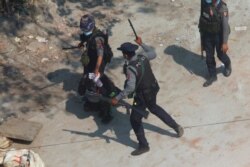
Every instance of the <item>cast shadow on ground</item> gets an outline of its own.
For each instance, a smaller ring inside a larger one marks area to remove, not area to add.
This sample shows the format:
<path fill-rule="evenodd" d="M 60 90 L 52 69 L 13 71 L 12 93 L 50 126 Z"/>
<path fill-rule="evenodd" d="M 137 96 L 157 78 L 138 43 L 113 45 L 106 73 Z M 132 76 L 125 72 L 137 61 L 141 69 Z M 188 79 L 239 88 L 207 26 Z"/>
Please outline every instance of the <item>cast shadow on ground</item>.
<path fill-rule="evenodd" d="M 144 0 L 133 0 L 138 3 L 143 3 L 143 6 L 139 7 L 137 10 L 137 12 L 145 14 L 150 14 L 158 12 L 156 10 L 156 8 L 160 5 L 156 2 L 152 2 L 154 1 L 148 2 L 147 2 Z"/>
<path fill-rule="evenodd" d="M 136 142 L 135 142 L 130 139 L 130 135 L 129 135 L 131 128 L 129 124 L 129 119 L 128 115 L 124 114 L 118 112 L 113 110 L 112 114 L 115 118 L 108 124 L 104 124 L 101 122 L 101 118 L 98 117 L 98 113 L 96 112 L 85 112 L 83 109 L 83 102 L 79 102 L 79 99 L 75 96 L 71 98 L 66 102 L 66 111 L 70 113 L 76 115 L 78 119 L 84 119 L 89 117 L 93 118 L 93 120 L 97 126 L 97 130 L 93 132 L 88 133 L 90 132 L 75 131 L 71 129 L 69 130 L 63 129 L 63 131 L 66 131 L 75 134 L 87 136 L 95 138 L 97 137 L 106 140 L 107 143 L 110 143 L 110 141 L 114 141 L 122 144 L 128 146 L 135 148 L 136 146 Z M 115 134 L 111 136 L 104 133 L 108 131 L 110 131 Z"/>
<path fill-rule="evenodd" d="M 106 125 L 101 122 L 101 118 L 99 118 L 97 112 L 84 112 L 83 107 L 84 102 L 82 101 L 81 97 L 76 94 L 77 90 L 79 81 L 81 77 L 81 74 L 72 72 L 68 69 L 60 69 L 55 71 L 48 74 L 47 77 L 53 84 L 63 83 L 63 90 L 69 92 L 67 99 L 66 104 L 66 114 L 71 114 L 75 115 L 79 119 L 84 119 L 92 117 L 97 126 L 97 130 L 91 133 L 87 132 L 79 132 L 72 130 L 64 130 L 75 134 L 84 135 L 92 137 L 98 137 L 104 139 L 108 142 L 110 142 L 110 140 L 115 141 L 124 145 L 129 146 L 135 148 L 138 144 L 130 139 L 130 134 L 131 128 L 129 120 L 129 115 L 118 112 L 115 108 L 112 113 L 114 118 L 110 124 Z M 175 135 L 166 130 L 157 127 L 148 123 L 144 123 L 145 129 L 169 136 L 174 137 Z M 113 59 L 111 64 L 109 68 L 116 68 L 125 61 L 122 57 L 118 57 Z M 105 135 L 105 132 L 109 130 L 114 132 L 114 137 Z"/>
<path fill-rule="evenodd" d="M 164 51 L 165 54 L 172 56 L 174 61 L 178 64 L 183 66 L 190 74 L 194 74 L 205 79 L 208 77 L 207 67 L 205 57 L 204 59 L 199 55 L 184 48 L 180 46 L 174 45 L 170 45 L 172 46 L 168 46 Z M 217 70 L 217 74 L 223 72 L 223 68 L 222 67 L 218 67 Z"/>
<path fill-rule="evenodd" d="M 22 69 L 15 66 L 9 65 L 0 65 L 0 74 L 1 72 L 0 81 L 0 95 L 1 93 L 0 100 L 0 112 L 6 115 L 9 113 L 15 112 L 16 110 L 22 112 L 20 113 L 25 114 L 32 111 L 32 107 L 29 107 L 30 102 L 40 106 L 48 106 L 50 99 L 54 96 L 48 92 L 44 91 L 43 92 L 37 83 L 38 82 L 43 82 L 43 78 L 42 77 L 38 75 L 32 78 L 32 80 L 28 80 L 25 75 L 23 75 Z M 16 108 L 14 111 L 11 109 L 12 105 L 4 105 L 5 103 L 8 104 L 15 104 Z"/>
<path fill-rule="evenodd" d="M 107 143 L 110 143 L 110 141 L 118 142 L 119 143 L 129 147 L 136 148 L 138 143 L 130 138 L 130 133 L 132 129 L 130 124 L 129 115 L 118 111 L 119 107 L 118 109 L 114 108 L 113 107 L 112 114 L 114 118 L 109 124 L 103 124 L 98 116 L 98 112 L 85 112 L 83 109 L 83 102 L 80 102 L 79 98 L 76 96 L 72 96 L 66 103 L 66 109 L 70 114 L 74 114 L 75 115 L 80 119 L 84 119 L 89 117 L 93 117 L 93 121 L 95 122 L 97 126 L 97 130 L 93 132 L 89 133 L 89 132 L 76 131 L 71 129 L 63 129 L 63 131 L 69 132 L 73 134 L 75 134 L 87 136 L 95 138 L 97 137 L 106 140 Z M 145 130 L 149 130 L 155 132 L 172 137 L 176 137 L 175 133 L 172 133 L 166 130 L 148 123 L 143 123 Z M 111 131 L 113 135 L 108 135 L 104 134 L 108 131 Z M 166 128 L 167 129 L 169 127 L 165 126 Z M 146 132 L 146 136 L 147 138 L 147 134 Z"/>
<path fill-rule="evenodd" d="M 120 67 L 123 67 L 124 62 L 125 64 L 125 59 L 121 56 L 117 57 L 113 57 L 110 64 L 108 64 L 106 68 L 108 69 L 106 70 L 111 69 L 116 69 Z"/>
<path fill-rule="evenodd" d="M 63 90 L 66 91 L 72 91 L 76 92 L 78 87 L 78 84 L 80 80 L 81 76 L 81 74 L 72 72 L 68 69 L 60 69 L 53 72 L 50 72 L 47 76 L 48 80 L 55 84 L 63 83 Z"/>

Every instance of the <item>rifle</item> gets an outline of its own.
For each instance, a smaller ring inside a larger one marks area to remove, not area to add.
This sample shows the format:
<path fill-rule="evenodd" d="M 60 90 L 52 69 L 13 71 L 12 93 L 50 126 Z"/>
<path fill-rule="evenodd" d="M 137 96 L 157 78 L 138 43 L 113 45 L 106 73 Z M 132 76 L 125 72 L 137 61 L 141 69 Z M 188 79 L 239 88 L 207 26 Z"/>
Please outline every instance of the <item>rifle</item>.
<path fill-rule="evenodd" d="M 77 46 L 72 46 L 70 47 L 62 47 L 63 50 L 67 50 L 79 48 L 81 47 Z"/>
<path fill-rule="evenodd" d="M 138 37 L 136 32 L 130 19 L 128 19 L 130 25 L 133 31 L 136 38 L 137 40 Z"/>
<path fill-rule="evenodd" d="M 133 110 L 138 113 L 142 116 L 147 119 L 149 114 L 149 112 L 148 111 L 139 109 L 139 108 L 132 105 L 123 100 L 120 100 L 118 103 L 119 106 L 123 106 L 124 107 L 128 110 L 132 109 Z M 85 97 L 88 99 L 92 99 L 92 101 L 99 102 L 97 101 L 102 101 L 106 102 L 111 103 L 111 99 L 103 96 L 99 94 L 93 92 L 87 91 L 86 90 Z"/>

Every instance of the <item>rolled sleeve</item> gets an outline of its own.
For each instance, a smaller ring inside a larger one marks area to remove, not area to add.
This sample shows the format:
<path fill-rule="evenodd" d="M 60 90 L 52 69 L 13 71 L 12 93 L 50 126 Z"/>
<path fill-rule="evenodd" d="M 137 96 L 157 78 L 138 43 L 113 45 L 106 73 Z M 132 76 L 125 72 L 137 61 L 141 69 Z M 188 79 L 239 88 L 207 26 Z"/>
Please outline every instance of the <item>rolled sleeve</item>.
<path fill-rule="evenodd" d="M 96 37 L 95 39 L 96 43 L 96 48 L 98 57 L 99 56 L 103 56 L 104 52 L 104 39 L 101 37 Z"/>

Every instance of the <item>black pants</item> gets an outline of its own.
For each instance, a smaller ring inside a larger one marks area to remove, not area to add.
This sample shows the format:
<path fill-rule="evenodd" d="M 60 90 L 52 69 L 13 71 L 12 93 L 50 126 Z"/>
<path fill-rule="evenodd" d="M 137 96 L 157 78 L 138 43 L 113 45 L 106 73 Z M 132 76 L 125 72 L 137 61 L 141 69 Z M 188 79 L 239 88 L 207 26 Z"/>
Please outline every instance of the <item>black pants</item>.
<path fill-rule="evenodd" d="M 223 41 L 222 40 L 222 35 L 219 35 L 222 33 L 215 34 L 205 33 L 203 39 L 204 48 L 206 52 L 206 62 L 209 74 L 211 75 L 209 76 L 216 76 L 216 64 L 214 54 L 215 56 L 215 49 L 217 53 L 217 55 L 219 59 L 225 66 L 226 67 L 228 67 L 231 63 L 230 59 L 227 54 L 222 52 L 221 48 L 222 48 Z"/>
<path fill-rule="evenodd" d="M 174 129 L 177 128 L 178 124 L 173 119 L 165 110 L 156 104 L 156 97 L 157 93 L 151 92 L 146 92 L 148 93 L 143 92 L 141 93 L 137 93 L 134 99 L 134 106 L 144 110 L 147 108 L 148 108 L 151 113 L 155 115 L 159 118 L 166 124 L 172 128 Z M 132 110 L 130 118 L 131 125 L 135 133 L 140 146 L 148 146 L 148 143 L 145 137 L 144 129 L 142 123 L 142 115 Z"/>
<path fill-rule="evenodd" d="M 108 75 L 103 74 L 101 78 L 99 79 L 102 81 L 103 85 L 103 87 L 99 90 L 102 95 L 106 97 L 109 97 L 109 99 L 112 92 L 116 92 L 117 90 L 114 84 L 107 76 Z M 109 102 L 101 101 L 98 104 L 98 110 L 103 114 L 101 114 L 104 118 L 106 117 L 110 117 L 111 115 L 111 104 Z"/>

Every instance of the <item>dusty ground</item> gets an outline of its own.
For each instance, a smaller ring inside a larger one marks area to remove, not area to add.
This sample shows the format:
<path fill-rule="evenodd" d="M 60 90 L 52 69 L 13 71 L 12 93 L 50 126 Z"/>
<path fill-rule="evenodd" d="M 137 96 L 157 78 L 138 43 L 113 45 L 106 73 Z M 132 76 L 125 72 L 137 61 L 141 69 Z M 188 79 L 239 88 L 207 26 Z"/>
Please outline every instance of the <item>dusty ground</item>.
<path fill-rule="evenodd" d="M 185 166 L 195 166 L 200 167 L 209 166 L 218 167 L 216 166 L 250 167 L 249 155 L 250 145 L 249 141 L 250 113 L 249 109 L 250 103 L 249 55 L 248 48 L 250 41 L 249 29 L 250 25 L 250 2 L 241 0 L 237 1 L 227 0 L 230 12 L 231 34 L 229 40 L 230 49 L 229 54 L 232 60 L 233 72 L 229 78 L 225 78 L 222 74 L 221 64 L 218 60 L 218 81 L 209 88 L 203 88 L 202 85 L 207 75 L 205 61 L 200 58 L 199 51 L 199 33 L 197 27 L 197 22 L 199 15 L 199 3 L 186 0 L 177 0 L 173 1 L 163 0 L 148 1 L 144 0 L 88 1 L 71 1 L 57 0 L 47 2 L 40 6 L 28 16 L 20 14 L 18 21 L 16 16 L 8 18 L 1 17 L 0 38 L 0 72 L 2 73 L 0 83 L 0 108 L 2 116 L 14 113 L 19 117 L 40 122 L 44 125 L 34 142 L 29 145 L 15 144 L 16 148 L 31 148 L 40 154 L 47 166 L 55 167 L 102 166 L 170 166 L 174 167 Z M 120 53 L 115 50 L 120 44 L 126 41 L 133 41 L 134 37 L 127 21 L 128 17 L 132 20 L 137 31 L 144 41 L 155 49 L 158 55 L 157 59 L 151 63 L 161 87 L 157 102 L 162 106 L 181 124 L 185 127 L 185 136 L 180 140 L 173 137 L 172 131 L 152 115 L 144 122 L 151 148 L 150 152 L 138 158 L 131 157 L 129 153 L 136 147 L 135 138 L 124 109 L 118 108 L 118 112 L 114 112 L 115 119 L 107 126 L 102 125 L 96 114 L 85 113 L 82 109 L 82 104 L 76 94 L 76 90 L 82 69 L 79 60 L 80 50 L 62 51 L 62 47 L 78 44 L 78 22 L 81 16 L 89 11 L 95 16 L 99 27 L 110 29 L 110 42 L 115 54 L 114 60 L 107 69 L 107 73 L 119 87 L 123 86 L 124 77 L 121 73 L 123 60 Z M 236 31 L 234 27 L 247 26 L 247 31 Z M 48 42 L 38 42 L 37 36 L 45 38 Z"/>

